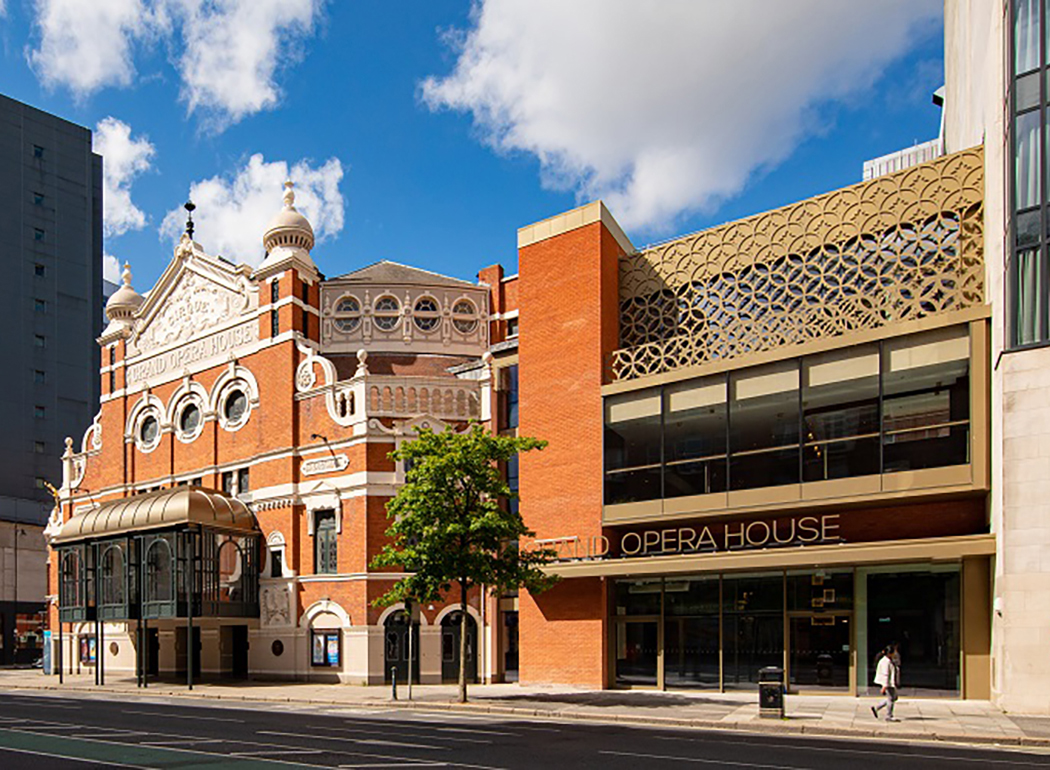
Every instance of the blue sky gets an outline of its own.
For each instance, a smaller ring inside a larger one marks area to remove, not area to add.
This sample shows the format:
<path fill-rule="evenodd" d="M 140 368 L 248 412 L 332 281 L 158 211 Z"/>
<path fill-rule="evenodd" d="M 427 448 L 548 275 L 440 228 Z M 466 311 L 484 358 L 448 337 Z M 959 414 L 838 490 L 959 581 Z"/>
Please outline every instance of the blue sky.
<path fill-rule="evenodd" d="M 169 261 L 182 212 L 170 215 L 193 189 L 199 207 L 197 239 L 206 249 L 257 263 L 261 258 L 261 229 L 280 204 L 280 181 L 288 171 L 301 187 L 300 202 L 321 236 L 313 258 L 330 277 L 386 258 L 473 280 L 479 267 L 498 262 L 516 271 L 516 229 L 601 196 L 638 247 L 859 181 L 862 161 L 936 136 L 941 115 L 929 96 L 943 81 L 941 5 L 937 2 L 792 0 L 773 5 L 759 0 L 503 0 L 397 3 L 297 0 L 0 0 L 0 92 L 93 129 L 102 127 L 110 173 L 105 252 L 132 265 L 137 289 L 148 289 Z"/>

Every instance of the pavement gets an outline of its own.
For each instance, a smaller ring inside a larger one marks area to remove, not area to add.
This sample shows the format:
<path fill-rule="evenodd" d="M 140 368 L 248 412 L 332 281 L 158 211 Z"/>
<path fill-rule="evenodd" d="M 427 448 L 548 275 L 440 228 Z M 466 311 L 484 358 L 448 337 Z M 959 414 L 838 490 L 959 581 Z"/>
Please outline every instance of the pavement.
<path fill-rule="evenodd" d="M 103 689 L 96 686 L 92 675 L 66 675 L 63 683 L 36 670 L 0 670 L 0 690 L 110 693 L 116 695 L 252 702 L 265 702 L 364 709 L 411 709 L 640 725 L 650 727 L 680 727 L 833 737 L 879 738 L 900 741 L 939 741 L 982 745 L 1027 746 L 1050 749 L 1050 717 L 1006 714 L 987 701 L 940 698 L 901 698 L 896 707 L 897 723 L 874 719 L 870 710 L 878 698 L 831 695 L 786 696 L 785 719 L 759 717 L 756 692 L 708 693 L 590 690 L 553 686 L 526 686 L 515 684 L 470 685 L 468 704 L 458 704 L 456 685 L 414 685 L 412 702 L 408 701 L 405 684 L 399 686 L 399 701 L 392 700 L 390 687 L 263 681 L 217 681 L 198 683 L 191 692 L 184 683 L 151 682 L 147 689 L 137 688 L 135 680 L 108 677 Z"/>

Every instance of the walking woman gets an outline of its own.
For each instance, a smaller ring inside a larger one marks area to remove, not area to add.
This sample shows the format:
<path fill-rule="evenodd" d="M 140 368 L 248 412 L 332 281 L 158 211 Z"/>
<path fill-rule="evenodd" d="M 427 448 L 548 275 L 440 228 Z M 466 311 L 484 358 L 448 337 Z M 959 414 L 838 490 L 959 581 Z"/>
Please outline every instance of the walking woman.
<path fill-rule="evenodd" d="M 898 698 L 897 691 L 899 684 L 899 672 L 894 660 L 894 648 L 892 644 L 883 650 L 877 663 L 874 682 L 881 687 L 881 693 L 885 696 L 883 701 L 876 706 L 872 706 L 871 711 L 877 720 L 879 716 L 879 712 L 884 706 L 887 710 L 887 721 L 894 722 L 900 721 L 894 717 L 894 707 Z"/>

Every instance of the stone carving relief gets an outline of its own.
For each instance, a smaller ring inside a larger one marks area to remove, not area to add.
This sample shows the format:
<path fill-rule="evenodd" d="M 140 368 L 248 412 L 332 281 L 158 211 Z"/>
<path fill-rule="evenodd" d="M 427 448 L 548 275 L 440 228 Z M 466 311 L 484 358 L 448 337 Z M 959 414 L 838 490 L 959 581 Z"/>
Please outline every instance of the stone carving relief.
<path fill-rule="evenodd" d="M 138 353 L 145 353 L 172 343 L 190 338 L 236 317 L 249 308 L 250 298 L 243 277 L 239 277 L 239 290 L 232 289 L 194 271 L 187 269 L 180 275 L 174 288 L 163 298 L 161 306 L 145 326 L 138 331 L 132 341 Z"/>
<path fill-rule="evenodd" d="M 85 432 L 82 440 L 81 449 L 82 452 L 95 451 L 100 450 L 102 446 L 102 426 L 100 421 L 102 412 L 100 410 L 95 416 L 91 424 Z"/>
<path fill-rule="evenodd" d="M 269 626 L 289 625 L 291 621 L 290 604 L 291 595 L 285 586 L 268 586 L 261 589 L 261 605 L 262 625 Z"/>

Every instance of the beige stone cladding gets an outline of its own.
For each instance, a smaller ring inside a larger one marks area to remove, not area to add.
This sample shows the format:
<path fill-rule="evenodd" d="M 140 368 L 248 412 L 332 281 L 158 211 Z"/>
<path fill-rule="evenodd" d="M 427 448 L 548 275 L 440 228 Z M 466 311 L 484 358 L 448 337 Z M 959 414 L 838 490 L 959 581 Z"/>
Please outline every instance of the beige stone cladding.
<path fill-rule="evenodd" d="M 986 288 L 993 319 L 991 327 L 991 467 L 990 526 L 997 535 L 997 553 L 993 569 L 992 656 L 992 688 L 994 701 L 1009 711 L 1050 714 L 1050 658 L 1046 655 L 1050 637 L 1050 473 L 1050 349 L 1009 350 L 1009 287 L 1005 268 L 1009 259 L 1008 173 L 1007 74 L 1007 40 L 1013 28 L 1005 3 L 956 0 L 945 4 L 945 89 L 944 142 L 948 152 L 983 143 L 985 155 Z"/>

